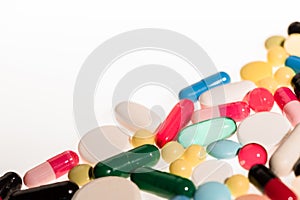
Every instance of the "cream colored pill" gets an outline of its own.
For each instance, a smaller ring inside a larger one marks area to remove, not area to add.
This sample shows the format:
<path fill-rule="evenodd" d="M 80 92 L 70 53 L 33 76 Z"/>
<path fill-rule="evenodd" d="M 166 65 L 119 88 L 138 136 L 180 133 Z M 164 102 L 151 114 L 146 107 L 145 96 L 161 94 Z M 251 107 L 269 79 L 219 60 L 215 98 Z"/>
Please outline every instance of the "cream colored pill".
<path fill-rule="evenodd" d="M 255 194 L 246 194 L 248 195 L 244 195 L 237 198 L 234 200 L 270 200 L 268 197 Z"/>
<path fill-rule="evenodd" d="M 133 147 L 136 147 L 141 146 L 145 144 L 154 144 L 154 140 L 155 136 L 154 133 L 153 133 L 149 131 L 144 129 L 141 129 L 135 132 L 133 137 L 131 139 L 131 143 Z"/>
<path fill-rule="evenodd" d="M 169 142 L 162 148 L 161 153 L 162 157 L 165 162 L 170 163 L 174 161 L 182 156 L 184 152 L 184 148 L 181 144 L 176 141 L 170 141 L 172 142 Z"/>
<path fill-rule="evenodd" d="M 289 35 L 288 39 L 287 37 L 284 43 L 284 47 L 288 54 L 289 53 L 291 55 L 300 57 L 300 34 L 297 33 L 296 35 L 296 33 L 294 34 Z"/>
<path fill-rule="evenodd" d="M 268 38 L 265 42 L 265 47 L 267 50 L 273 47 L 280 46 L 282 46 L 284 42 L 285 38 L 286 37 L 276 35 L 274 36 L 272 36 Z"/>

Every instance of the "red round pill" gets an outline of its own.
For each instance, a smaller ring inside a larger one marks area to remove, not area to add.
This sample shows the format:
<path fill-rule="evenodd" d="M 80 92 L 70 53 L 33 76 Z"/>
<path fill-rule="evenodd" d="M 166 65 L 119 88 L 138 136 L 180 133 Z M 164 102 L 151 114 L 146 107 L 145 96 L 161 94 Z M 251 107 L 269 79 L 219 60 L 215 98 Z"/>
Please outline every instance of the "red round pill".
<path fill-rule="evenodd" d="M 251 167 L 257 164 L 265 164 L 267 161 L 267 153 L 264 147 L 258 144 L 254 143 L 249 143 L 251 144 L 247 144 L 240 149 L 238 153 L 238 157 L 240 165 L 245 169 L 249 170 Z"/>
<path fill-rule="evenodd" d="M 257 112 L 270 111 L 272 108 L 274 104 L 274 98 L 271 92 L 268 90 L 264 88 L 256 88 L 251 91 L 244 97 L 244 101 L 246 101 L 249 105 L 249 106 L 253 111 Z"/>

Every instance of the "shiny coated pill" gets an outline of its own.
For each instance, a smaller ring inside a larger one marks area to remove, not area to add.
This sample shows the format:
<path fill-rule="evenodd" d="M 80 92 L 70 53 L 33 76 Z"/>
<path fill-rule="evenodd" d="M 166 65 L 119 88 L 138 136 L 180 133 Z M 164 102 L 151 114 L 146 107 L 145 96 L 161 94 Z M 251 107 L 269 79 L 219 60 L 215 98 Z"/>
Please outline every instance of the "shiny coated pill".
<path fill-rule="evenodd" d="M 82 186 L 86 184 L 92 180 L 93 174 L 93 167 L 87 164 L 79 164 L 71 169 L 68 174 L 68 179 L 73 182 L 77 184 L 78 186 Z"/>
<path fill-rule="evenodd" d="M 206 149 L 207 153 L 213 157 L 217 158 L 218 159 L 227 159 L 234 158 L 237 154 L 238 150 L 242 147 L 239 143 L 229 140 L 219 140 L 208 145 Z"/>
<path fill-rule="evenodd" d="M 276 35 L 274 36 L 272 36 L 268 38 L 265 42 L 265 47 L 267 50 L 273 47 L 278 46 L 283 46 L 284 40 L 285 42 L 285 37 Z"/>
<path fill-rule="evenodd" d="M 267 77 L 271 77 L 272 75 L 272 65 L 266 62 L 260 61 L 254 61 L 256 62 L 251 62 L 243 66 L 240 71 L 241 78 L 244 80 L 249 80 L 255 83 L 258 81 Z"/>
<path fill-rule="evenodd" d="M 286 58 L 288 55 L 283 47 L 279 46 L 275 46 L 277 47 L 273 47 L 268 50 L 267 57 L 268 62 L 273 66 L 278 67 L 280 67 L 284 65 Z"/>
<path fill-rule="evenodd" d="M 182 156 L 185 150 L 181 144 L 176 141 L 170 141 L 172 142 L 168 142 L 161 150 L 162 159 L 168 163 L 170 163 L 174 161 Z"/>
<path fill-rule="evenodd" d="M 231 200 L 231 195 L 229 190 L 224 184 L 217 182 L 208 182 L 201 185 L 200 185 L 195 194 L 194 199 L 197 200 Z"/>
<path fill-rule="evenodd" d="M 300 34 L 296 33 L 289 35 L 286 39 L 284 43 L 284 47 L 288 54 L 289 53 L 291 55 L 296 56 L 300 56 Z"/>
<path fill-rule="evenodd" d="M 274 102 L 274 98 L 271 92 L 268 90 L 264 88 L 255 88 L 255 89 L 251 91 L 244 97 L 244 101 L 246 101 L 249 105 L 252 110 L 256 112 L 269 111 L 273 108 Z"/>
<path fill-rule="evenodd" d="M 225 181 L 225 185 L 228 187 L 231 193 L 234 197 L 237 197 L 242 195 L 247 194 L 250 187 L 250 184 L 248 178 L 243 175 L 239 174 L 237 174 L 230 177 Z"/>
<path fill-rule="evenodd" d="M 205 149 L 202 146 L 195 144 L 188 146 L 187 148 L 184 152 L 184 153 L 181 158 L 188 162 L 194 167 L 201 163 L 202 162 L 206 159 L 206 153 Z"/>
<path fill-rule="evenodd" d="M 277 70 L 274 75 L 274 78 L 279 85 L 282 86 L 289 86 L 291 85 L 291 81 L 295 74 L 294 70 L 293 70 L 289 67 L 281 67 L 278 69 Z"/>
<path fill-rule="evenodd" d="M 256 82 L 256 84 L 259 88 L 260 87 L 264 88 L 268 90 L 273 94 L 275 91 L 279 86 L 279 85 L 276 80 L 272 77 L 268 77 L 264 78 Z"/>
<path fill-rule="evenodd" d="M 300 22 L 294 22 L 290 24 L 288 28 L 288 32 L 289 36 L 291 34 L 297 33 L 300 33 Z"/>
<path fill-rule="evenodd" d="M 155 134 L 145 129 L 141 129 L 137 131 L 136 131 L 131 139 L 131 143 L 133 147 L 136 147 L 141 146 L 145 144 L 154 144 L 155 140 L 154 142 Z"/>
<path fill-rule="evenodd" d="M 177 159 L 170 164 L 169 169 L 170 173 L 173 174 L 186 178 L 188 178 L 190 177 L 192 173 L 192 169 L 193 167 L 190 163 L 183 159 Z"/>
<path fill-rule="evenodd" d="M 0 179 L 0 200 L 7 200 L 12 193 L 16 191 L 21 189 L 22 185 L 22 180 L 20 176 L 17 173 L 13 172 L 8 172 L 1 176 Z"/>
<path fill-rule="evenodd" d="M 248 144 L 247 144 L 240 149 L 238 153 L 238 157 L 240 165 L 245 169 L 248 170 L 253 166 L 259 164 L 264 164 L 266 163 L 268 159 L 268 155 L 266 149 L 265 151 L 264 147 L 258 144 L 254 143 L 250 143 Z"/>
<path fill-rule="evenodd" d="M 290 56 L 286 59 L 285 64 L 286 66 L 292 69 L 295 73 L 299 73 L 300 71 L 300 57 L 296 56 Z"/>

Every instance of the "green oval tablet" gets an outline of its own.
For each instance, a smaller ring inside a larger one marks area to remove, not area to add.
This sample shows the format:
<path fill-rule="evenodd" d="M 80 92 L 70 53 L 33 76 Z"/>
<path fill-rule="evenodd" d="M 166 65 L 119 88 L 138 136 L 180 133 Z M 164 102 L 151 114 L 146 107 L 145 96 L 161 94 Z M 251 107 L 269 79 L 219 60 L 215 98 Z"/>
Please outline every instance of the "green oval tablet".
<path fill-rule="evenodd" d="M 209 144 L 218 140 L 224 139 L 230 136 L 235 133 L 236 129 L 237 129 L 235 121 L 230 118 L 225 117 L 221 117 L 219 118 L 215 118 L 197 123 L 186 127 L 179 133 L 178 142 L 184 146 L 185 148 L 193 144 L 197 144 L 202 146 L 206 146 Z"/>

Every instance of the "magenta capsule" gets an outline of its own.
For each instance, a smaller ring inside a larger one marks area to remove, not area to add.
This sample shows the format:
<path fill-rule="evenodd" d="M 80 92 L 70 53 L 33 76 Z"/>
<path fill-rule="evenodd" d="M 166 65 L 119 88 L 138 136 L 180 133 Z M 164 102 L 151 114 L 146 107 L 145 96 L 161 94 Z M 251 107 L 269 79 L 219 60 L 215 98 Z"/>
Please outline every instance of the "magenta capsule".
<path fill-rule="evenodd" d="M 77 154 L 75 152 L 71 151 L 66 151 L 62 153 L 61 153 L 41 164 L 35 167 L 27 172 L 26 173 L 23 179 L 24 180 L 24 184 L 29 187 L 36 187 L 42 185 L 44 185 L 60 177 L 65 174 L 79 163 L 79 158 Z"/>
<path fill-rule="evenodd" d="M 276 102 L 287 118 L 290 122 L 291 122 L 292 126 L 296 126 L 300 121 L 300 103 L 295 95 L 289 88 L 285 87 L 281 87 L 276 90 L 274 94 L 274 98 Z"/>
<path fill-rule="evenodd" d="M 192 119 L 191 119 L 193 123 L 195 123 L 206 120 L 218 117 L 228 117 L 233 119 L 234 121 L 239 122 L 248 117 L 250 113 L 250 109 L 248 104 L 245 102 L 238 101 L 240 102 L 236 102 L 224 104 L 203 109 L 198 110 L 193 113 Z"/>
<path fill-rule="evenodd" d="M 191 100 L 185 99 L 182 100 L 178 102 L 173 108 L 163 123 L 157 128 L 155 140 L 158 147 L 162 148 L 165 144 L 169 142 L 177 139 L 177 136 L 179 132 L 183 127 L 187 125 L 191 118 L 194 110 L 194 104 Z"/>

